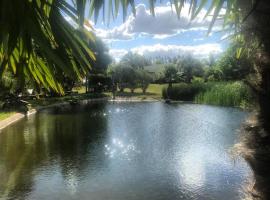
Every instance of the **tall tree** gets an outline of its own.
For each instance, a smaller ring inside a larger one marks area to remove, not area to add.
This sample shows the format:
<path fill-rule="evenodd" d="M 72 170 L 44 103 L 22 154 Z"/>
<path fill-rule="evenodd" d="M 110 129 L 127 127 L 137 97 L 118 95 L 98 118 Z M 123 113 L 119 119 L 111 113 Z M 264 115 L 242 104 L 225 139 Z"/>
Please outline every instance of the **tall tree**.
<path fill-rule="evenodd" d="M 147 59 L 143 56 L 136 53 L 128 52 L 126 55 L 125 54 L 121 60 L 121 62 L 129 64 L 129 65 L 135 69 L 142 69 L 146 66 L 150 64 L 149 60 Z"/>
<path fill-rule="evenodd" d="M 99 38 L 100 37 L 95 36 L 95 40 L 90 40 L 89 44 L 89 48 L 93 48 L 92 49 L 95 55 L 96 59 L 95 61 L 92 61 L 92 69 L 90 70 L 90 74 L 91 72 L 96 73 L 102 73 L 106 72 L 107 69 L 112 60 L 111 56 L 109 54 L 109 50 L 105 43 Z"/>
<path fill-rule="evenodd" d="M 190 83 L 194 75 L 195 76 L 202 77 L 204 73 L 203 66 L 202 68 L 202 63 L 198 60 L 193 57 L 192 55 L 188 54 L 189 55 L 184 55 L 178 59 L 177 64 L 178 70 L 182 73 L 184 77 L 184 81 L 187 83 Z"/>
<path fill-rule="evenodd" d="M 181 78 L 180 74 L 179 74 L 177 69 L 175 65 L 173 64 L 167 64 L 166 66 L 165 64 L 163 75 L 164 73 L 164 77 L 167 83 L 168 81 L 169 85 L 169 89 L 170 88 L 172 87 L 172 83 L 175 82 L 179 81 L 180 77 Z"/>

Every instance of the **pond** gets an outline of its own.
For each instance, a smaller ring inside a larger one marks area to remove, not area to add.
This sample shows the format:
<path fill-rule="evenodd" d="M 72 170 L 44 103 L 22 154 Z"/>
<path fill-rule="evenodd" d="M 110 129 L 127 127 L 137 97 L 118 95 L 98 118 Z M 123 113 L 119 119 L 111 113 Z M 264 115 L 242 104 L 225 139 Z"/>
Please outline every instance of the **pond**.
<path fill-rule="evenodd" d="M 165 104 L 160 102 L 128 103 L 104 103 L 90 103 L 82 105 L 57 107 L 44 110 L 5 129 L 0 134 L 0 199 L 56 199 L 127 200 L 144 200 L 155 199 L 160 200 L 193 199 L 208 200 L 212 199 L 227 200 L 239 199 L 243 194 L 243 188 L 251 176 L 251 172 L 246 162 L 241 158 L 233 159 L 228 150 L 237 142 L 237 130 L 248 114 L 238 109 L 202 105 L 186 104 Z"/>

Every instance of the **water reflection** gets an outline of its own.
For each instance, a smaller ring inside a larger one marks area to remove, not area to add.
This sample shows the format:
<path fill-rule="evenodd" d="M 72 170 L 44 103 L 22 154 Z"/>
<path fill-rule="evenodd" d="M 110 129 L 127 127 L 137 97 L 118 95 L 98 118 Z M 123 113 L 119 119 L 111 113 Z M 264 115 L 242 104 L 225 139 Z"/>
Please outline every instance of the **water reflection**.
<path fill-rule="evenodd" d="M 52 108 L 20 122 L 4 130 L 0 135 L 0 198 L 19 199 L 118 199 L 240 199 L 241 189 L 243 184 L 249 176 L 249 169 L 243 159 L 232 162 L 227 150 L 235 143 L 236 136 L 235 132 L 247 114 L 236 109 L 184 104 L 169 105 L 160 103 L 126 103 L 106 104 L 97 103 L 71 107 Z"/>
<path fill-rule="evenodd" d="M 205 156 L 202 155 L 199 148 L 199 150 L 195 152 L 191 151 L 188 151 L 181 160 L 180 164 L 179 165 L 179 171 L 180 179 L 182 179 L 182 183 L 186 185 L 186 187 L 193 188 L 203 187 L 205 180 L 206 176 L 205 171 L 205 167 L 204 162 Z"/>
<path fill-rule="evenodd" d="M 111 144 L 106 144 L 104 145 L 105 149 L 105 155 L 107 155 L 111 158 L 117 157 L 121 157 L 126 159 L 128 160 L 132 159 L 130 157 L 132 153 L 139 153 L 139 151 L 137 151 L 135 146 L 132 140 L 127 143 L 125 143 L 120 139 L 116 138 L 112 138 Z"/>

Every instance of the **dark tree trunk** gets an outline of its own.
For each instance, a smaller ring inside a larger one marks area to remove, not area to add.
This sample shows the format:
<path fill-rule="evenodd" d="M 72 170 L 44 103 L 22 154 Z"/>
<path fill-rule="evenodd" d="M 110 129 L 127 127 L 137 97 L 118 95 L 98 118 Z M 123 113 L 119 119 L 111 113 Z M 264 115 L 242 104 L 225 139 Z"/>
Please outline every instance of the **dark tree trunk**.
<path fill-rule="evenodd" d="M 172 81 L 170 81 L 168 86 L 168 90 L 170 88 L 172 88 Z"/>
<path fill-rule="evenodd" d="M 144 95 L 146 92 L 146 88 L 143 88 L 142 90 Z"/>
<path fill-rule="evenodd" d="M 259 100 L 259 116 L 261 123 L 261 124 L 267 133 L 270 135 L 270 95 L 270 63 L 266 63 L 266 64 L 262 66 L 261 75 L 261 87 L 262 91 L 259 95 L 258 102 Z M 267 55 L 270 57 L 270 54 Z"/>
<path fill-rule="evenodd" d="M 254 42 L 256 37 L 261 44 L 256 54 L 254 63 L 256 74 L 257 83 L 254 84 L 254 88 L 257 88 L 258 110 L 254 113 L 243 127 L 243 133 L 241 141 L 241 147 L 240 151 L 245 158 L 249 163 L 254 173 L 254 180 L 248 188 L 250 192 L 249 195 L 250 199 L 270 199 L 270 5 L 269 0 L 257 0 L 256 8 L 253 11 L 249 16 L 241 29 L 248 34 L 245 35 L 247 42 Z M 244 11 L 246 6 L 249 5 L 246 0 L 241 0 L 241 5 Z M 246 10 L 251 10 L 248 7 Z"/>

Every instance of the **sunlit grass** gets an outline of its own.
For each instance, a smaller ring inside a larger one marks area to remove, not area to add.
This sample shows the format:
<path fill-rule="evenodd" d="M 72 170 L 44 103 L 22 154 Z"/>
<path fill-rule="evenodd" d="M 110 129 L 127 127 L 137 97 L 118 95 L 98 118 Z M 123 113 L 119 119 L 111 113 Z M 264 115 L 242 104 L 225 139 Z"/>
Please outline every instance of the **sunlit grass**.
<path fill-rule="evenodd" d="M 117 92 L 117 96 L 122 97 L 134 97 L 142 99 L 150 99 L 148 98 L 161 99 L 162 97 L 162 90 L 167 87 L 167 84 L 150 84 L 146 91 L 145 95 L 140 88 L 136 88 L 134 91 L 134 93 L 131 93 L 130 89 L 125 88 L 124 92 Z"/>
<path fill-rule="evenodd" d="M 163 88 L 167 86 L 167 84 L 149 84 L 149 86 L 146 91 L 148 93 L 155 94 L 153 95 L 161 96 L 162 94 L 162 92 Z M 142 89 L 138 88 L 136 88 L 134 92 L 135 93 L 142 93 Z M 130 92 L 130 90 L 128 89 L 123 90 L 126 92 Z"/>
<path fill-rule="evenodd" d="M 167 84 L 150 84 L 147 90 L 147 92 L 157 94 L 155 95 L 162 96 L 162 92 L 163 88 L 165 88 L 169 85 Z"/>
<path fill-rule="evenodd" d="M 16 113 L 12 111 L 8 112 L 9 111 L 5 112 L 1 112 L 0 110 L 0 120 L 3 120 L 13 115 L 14 114 Z"/>
<path fill-rule="evenodd" d="M 74 92 L 78 92 L 78 94 L 84 94 L 86 91 L 86 87 L 85 86 L 81 86 L 79 87 L 75 87 L 71 90 Z"/>

